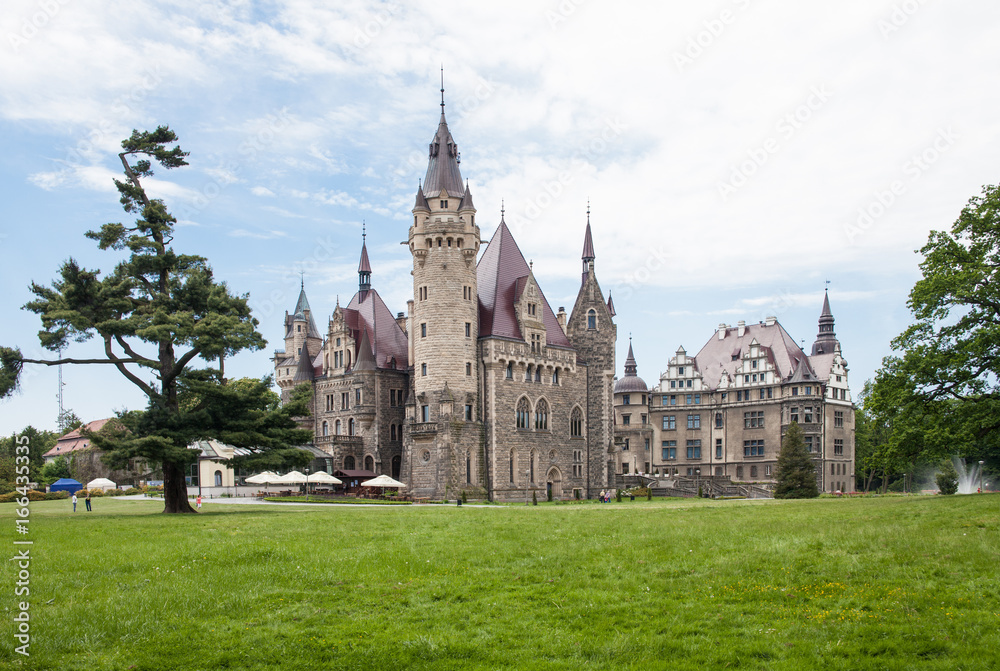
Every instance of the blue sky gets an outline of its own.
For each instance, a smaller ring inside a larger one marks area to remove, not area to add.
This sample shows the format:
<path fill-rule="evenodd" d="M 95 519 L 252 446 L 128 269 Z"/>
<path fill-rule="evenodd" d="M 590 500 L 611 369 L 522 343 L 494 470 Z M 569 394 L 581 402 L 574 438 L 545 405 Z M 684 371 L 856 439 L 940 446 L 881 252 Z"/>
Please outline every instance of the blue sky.
<path fill-rule="evenodd" d="M 366 221 L 374 284 L 393 311 L 402 311 L 412 290 L 405 241 L 411 204 L 439 115 L 439 68 L 444 64 L 448 116 L 475 199 L 485 240 L 496 228 L 502 198 L 508 223 L 554 309 L 574 304 L 589 199 L 599 282 L 615 296 L 620 375 L 631 332 L 640 376 L 653 385 L 679 345 L 696 353 L 720 322 L 755 321 L 773 313 L 797 340 L 813 342 L 826 279 L 855 395 L 875 370 L 910 317 L 905 304 L 929 230 L 949 228 L 968 199 L 1000 176 L 999 5 L 983 0 L 949 3 L 857 0 L 813 5 L 780 0 L 613 3 L 589 0 L 471 3 L 444 0 L 378 3 L 283 0 L 270 2 L 11 0 L 0 15 L 1 251 L 0 342 L 36 355 L 38 318 L 23 310 L 30 281 L 49 283 L 70 255 L 92 268 L 112 269 L 115 254 L 99 251 L 82 234 L 109 221 L 128 221 L 110 181 L 122 171 L 115 152 L 132 129 L 168 124 L 178 132 L 191 166 L 159 173 L 147 185 L 179 218 L 175 247 L 205 256 L 235 292 L 248 293 L 270 347 L 229 361 L 230 375 L 269 374 L 271 350 L 282 347 L 280 321 L 297 296 L 300 270 L 319 322 L 355 292 L 362 220 Z M 92 366 L 64 368 L 65 404 L 87 420 L 143 405 L 141 396 L 113 371 Z M 20 394 L 0 404 L 0 432 L 56 425 L 56 371 L 29 369 Z M 85 342 L 66 354 L 81 357 L 95 350 Z"/>

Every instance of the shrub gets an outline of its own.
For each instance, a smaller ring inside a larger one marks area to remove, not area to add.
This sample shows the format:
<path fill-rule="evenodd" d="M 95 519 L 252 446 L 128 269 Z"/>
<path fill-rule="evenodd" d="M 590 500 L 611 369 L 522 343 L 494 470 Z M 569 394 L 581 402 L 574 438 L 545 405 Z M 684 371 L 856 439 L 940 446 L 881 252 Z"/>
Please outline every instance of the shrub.
<path fill-rule="evenodd" d="M 0 494 L 0 503 L 14 502 L 20 495 L 16 492 L 12 491 L 4 494 Z"/>
<path fill-rule="evenodd" d="M 461 495 L 461 500 L 463 504 L 467 503 L 467 495 L 465 490 L 462 490 Z"/>
<path fill-rule="evenodd" d="M 620 503 L 621 501 L 622 503 L 622 493 L 620 489 L 616 490 L 616 502 Z"/>
<path fill-rule="evenodd" d="M 29 501 L 38 501 L 45 500 L 45 493 L 40 491 L 34 490 L 28 490 L 28 497 Z"/>
<path fill-rule="evenodd" d="M 532 489 L 532 505 L 538 506 L 537 505 L 537 498 L 536 491 Z"/>
<path fill-rule="evenodd" d="M 935 479 L 941 494 L 946 495 L 952 495 L 957 493 L 958 489 L 958 473 L 950 459 L 946 459 L 942 462 L 940 470 Z"/>
<path fill-rule="evenodd" d="M 95 490 L 90 490 L 90 495 L 92 498 L 97 497 L 102 497 L 106 495 L 104 491 L 99 489 L 93 489 Z"/>
<path fill-rule="evenodd" d="M 58 491 L 54 492 L 49 492 L 45 494 L 45 500 L 60 500 L 69 498 L 69 493 L 65 491 Z"/>
<path fill-rule="evenodd" d="M 124 495 L 134 495 L 138 494 L 143 493 L 140 489 L 134 487 L 130 487 L 124 491 Z"/>

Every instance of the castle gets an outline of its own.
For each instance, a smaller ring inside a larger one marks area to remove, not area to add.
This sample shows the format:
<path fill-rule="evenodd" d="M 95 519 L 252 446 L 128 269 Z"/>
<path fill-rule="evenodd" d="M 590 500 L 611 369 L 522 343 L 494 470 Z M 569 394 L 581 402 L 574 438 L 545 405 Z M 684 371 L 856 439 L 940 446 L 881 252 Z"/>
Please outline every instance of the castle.
<path fill-rule="evenodd" d="M 812 455 L 820 492 L 854 491 L 854 409 L 848 384 L 848 366 L 833 328 L 835 321 L 825 294 L 815 341 L 808 356 L 773 316 L 757 324 L 738 323 L 736 327 L 722 324 L 693 358 L 681 346 L 651 389 L 637 374 L 637 365 L 630 346 L 624 376 L 615 383 L 616 471 L 622 474 L 640 471 L 692 478 L 720 477 L 738 482 L 772 483 L 783 434 L 793 420 L 803 429 L 806 449 Z"/>
<path fill-rule="evenodd" d="M 299 383 L 314 386 L 312 415 L 303 422 L 314 432 L 314 451 L 324 455 L 326 471 L 384 473 L 405 483 L 407 493 L 420 500 L 468 497 L 522 501 L 528 498 L 592 498 L 626 474 L 640 472 L 663 476 L 718 477 L 744 482 L 772 483 L 781 437 L 792 420 L 804 427 L 807 448 L 814 454 L 820 491 L 854 490 L 854 411 L 828 298 L 824 302 L 816 344 L 808 357 L 774 317 L 757 324 L 722 325 L 694 358 L 681 347 L 652 389 L 639 376 L 630 344 L 624 376 L 616 381 L 614 305 L 602 292 L 595 273 L 595 254 L 588 212 L 583 241 L 581 286 L 571 313 L 553 311 L 503 218 L 483 252 L 471 191 L 461 175 L 458 148 L 446 122 L 443 98 L 439 125 L 429 147 L 427 172 L 416 194 L 407 244 L 412 257 L 413 297 L 395 317 L 372 285 L 372 268 L 363 236 L 358 269 L 359 288 L 345 308 L 337 304 L 323 334 L 319 331 L 303 286 L 293 311 L 285 316 L 284 350 L 274 352 L 275 377 L 284 401 Z"/>
<path fill-rule="evenodd" d="M 385 473 L 407 484 L 407 493 L 419 499 L 470 497 L 505 500 L 537 498 L 592 498 L 609 483 L 608 455 L 613 449 L 613 393 L 616 333 L 612 301 L 605 299 L 597 279 L 589 215 L 583 237 L 581 287 L 571 313 L 553 311 L 503 218 L 477 264 L 482 241 L 470 190 L 460 173 L 458 147 L 448 127 L 442 100 L 441 119 L 430 145 L 426 175 L 417 191 L 407 242 L 412 257 L 413 299 L 408 301 L 408 313 L 393 315 L 371 284 L 372 268 L 364 241 L 360 254 L 358 290 L 346 307 L 336 306 L 323 335 L 318 328 L 303 286 L 293 312 L 285 315 L 284 350 L 274 354 L 276 380 L 284 400 L 298 383 L 313 384 L 313 413 L 306 422 L 333 469 Z"/>

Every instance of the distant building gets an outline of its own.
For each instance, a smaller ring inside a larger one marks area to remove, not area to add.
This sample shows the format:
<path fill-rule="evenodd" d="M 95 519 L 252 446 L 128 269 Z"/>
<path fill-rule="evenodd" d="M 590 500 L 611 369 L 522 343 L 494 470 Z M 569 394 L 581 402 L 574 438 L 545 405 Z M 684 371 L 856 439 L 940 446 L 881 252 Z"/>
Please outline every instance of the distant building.
<path fill-rule="evenodd" d="M 835 334 L 828 296 L 824 296 L 817 337 L 808 356 L 773 316 L 757 324 L 721 325 L 694 358 L 680 347 L 655 386 L 649 389 L 638 375 L 631 345 L 624 375 L 615 385 L 616 446 L 615 457 L 617 473 L 643 472 L 682 476 L 727 476 L 737 482 L 773 483 L 774 471 L 784 432 L 792 421 L 798 422 L 804 431 L 807 450 L 813 455 L 820 491 L 854 491 L 854 409 L 848 384 L 848 367 Z"/>

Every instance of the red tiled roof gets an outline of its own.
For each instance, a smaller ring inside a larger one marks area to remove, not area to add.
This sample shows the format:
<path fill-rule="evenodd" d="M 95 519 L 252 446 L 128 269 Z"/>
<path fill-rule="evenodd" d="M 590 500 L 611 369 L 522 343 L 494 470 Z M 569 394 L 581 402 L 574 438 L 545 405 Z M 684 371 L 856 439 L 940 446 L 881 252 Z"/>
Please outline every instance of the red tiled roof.
<path fill-rule="evenodd" d="M 81 436 L 81 429 L 85 428 L 91 431 L 98 431 L 112 418 L 107 418 L 90 422 L 61 436 L 57 441 L 56 445 L 44 454 L 43 457 L 50 457 L 66 455 L 76 451 L 85 450 L 90 448 L 90 440 Z"/>
<path fill-rule="evenodd" d="M 518 288 L 523 289 L 523 282 L 530 273 L 530 269 L 505 223 L 502 219 L 499 226 L 477 266 L 477 273 L 479 308 L 480 337 L 502 337 L 525 340 L 518 325 L 514 304 L 519 295 Z M 541 302 L 543 306 L 543 320 L 546 330 L 546 341 L 548 345 L 572 348 L 571 344 L 562 330 L 543 293 Z"/>
<path fill-rule="evenodd" d="M 375 360 L 378 368 L 388 368 L 390 359 L 395 358 L 397 369 L 404 369 L 408 367 L 408 344 L 407 337 L 397 323 L 394 317 L 374 288 L 364 291 L 358 291 L 344 310 L 345 323 L 352 331 L 352 336 L 355 341 L 355 362 L 360 349 L 362 329 L 368 333 L 369 339 L 373 345 Z"/>

